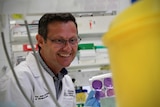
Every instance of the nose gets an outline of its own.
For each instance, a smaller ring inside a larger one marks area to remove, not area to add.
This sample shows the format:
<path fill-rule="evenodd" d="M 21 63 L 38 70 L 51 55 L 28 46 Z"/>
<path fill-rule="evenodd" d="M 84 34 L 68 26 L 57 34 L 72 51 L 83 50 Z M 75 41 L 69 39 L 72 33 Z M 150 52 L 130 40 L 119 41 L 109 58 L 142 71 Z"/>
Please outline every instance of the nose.
<path fill-rule="evenodd" d="M 70 41 L 66 41 L 64 45 L 63 50 L 70 51 L 72 48 L 70 43 L 68 42 Z"/>

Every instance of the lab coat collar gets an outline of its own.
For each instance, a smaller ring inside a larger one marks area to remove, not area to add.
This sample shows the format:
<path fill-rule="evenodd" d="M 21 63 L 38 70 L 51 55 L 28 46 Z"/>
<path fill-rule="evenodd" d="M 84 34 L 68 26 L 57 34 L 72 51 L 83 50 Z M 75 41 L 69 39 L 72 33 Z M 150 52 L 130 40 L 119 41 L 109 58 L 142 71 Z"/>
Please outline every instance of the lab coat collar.
<path fill-rule="evenodd" d="M 52 76 L 55 80 L 59 80 L 57 79 L 61 80 L 62 80 L 62 79 L 64 76 L 65 75 L 69 72 L 64 68 L 62 68 L 62 70 L 58 73 L 58 77 L 57 78 L 53 72 L 44 61 L 42 57 L 41 56 L 40 52 L 38 50 L 37 55 L 38 59 L 41 65 L 45 70 L 45 71 L 49 73 L 51 77 Z"/>
<path fill-rule="evenodd" d="M 40 71 L 38 67 L 38 64 L 37 65 L 36 60 L 34 56 L 34 52 L 33 54 L 32 52 L 28 54 L 26 58 L 26 61 L 28 65 L 31 70 L 32 74 L 33 72 L 34 77 L 38 77 L 41 76 Z M 38 63 L 39 63 L 42 71 L 43 71 L 43 69 L 40 63 L 39 62 L 39 60 Z"/>
<path fill-rule="evenodd" d="M 34 53 L 30 52 L 26 58 L 26 62 L 28 63 L 29 69 L 30 67 L 32 74 L 33 72 L 34 77 L 38 77 L 41 76 L 40 71 L 38 67 L 38 63 L 37 65 L 36 60 L 34 56 Z M 59 77 L 62 79 L 67 73 L 68 75 L 68 72 L 64 67 L 60 72 L 60 73 L 62 77 Z M 39 62 L 38 60 L 38 62 L 40 65 L 42 71 L 44 71 L 44 68 L 42 66 Z"/>
<path fill-rule="evenodd" d="M 49 73 L 51 77 L 52 76 L 54 79 L 55 77 L 55 75 L 47 65 L 44 61 L 40 54 L 40 52 L 37 52 L 37 56 L 39 61 L 41 65 L 45 70 L 45 71 Z"/>

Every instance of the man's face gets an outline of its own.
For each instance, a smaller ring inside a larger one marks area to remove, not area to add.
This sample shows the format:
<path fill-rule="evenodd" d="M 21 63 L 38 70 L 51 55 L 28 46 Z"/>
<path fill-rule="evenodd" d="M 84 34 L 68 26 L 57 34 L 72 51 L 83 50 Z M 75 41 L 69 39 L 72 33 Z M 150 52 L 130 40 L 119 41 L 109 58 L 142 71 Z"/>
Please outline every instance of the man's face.
<path fill-rule="evenodd" d="M 55 22 L 48 25 L 48 33 L 46 41 L 45 42 L 44 38 L 42 43 L 39 42 L 39 45 L 41 48 L 40 52 L 42 57 L 48 66 L 53 70 L 58 70 L 64 67 L 66 67 L 70 65 L 70 64 L 73 60 L 76 55 L 76 54 L 78 47 L 78 43 L 74 44 L 71 44 L 67 41 L 67 42 L 63 44 L 59 44 L 60 39 L 61 40 L 73 40 L 79 37 L 77 35 L 77 30 L 75 24 L 71 21 L 67 22 Z M 41 37 L 40 37 L 41 39 L 43 38 Z M 37 40 L 38 42 L 38 39 Z"/>

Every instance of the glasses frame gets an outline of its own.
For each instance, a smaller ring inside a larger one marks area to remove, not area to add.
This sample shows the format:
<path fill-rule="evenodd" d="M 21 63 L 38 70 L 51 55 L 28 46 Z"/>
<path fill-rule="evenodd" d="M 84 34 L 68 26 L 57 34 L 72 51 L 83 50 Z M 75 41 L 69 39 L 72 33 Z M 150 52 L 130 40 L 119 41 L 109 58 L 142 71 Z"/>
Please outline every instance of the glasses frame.
<path fill-rule="evenodd" d="M 51 39 L 47 37 L 47 39 L 51 41 L 53 43 L 60 46 L 60 47 L 64 47 L 67 43 L 67 41 L 70 45 L 74 46 L 78 45 L 78 43 L 82 40 L 78 35 L 77 38 L 72 38 L 67 40 L 63 39 Z M 75 41 L 74 42 L 74 40 L 75 40 Z"/>

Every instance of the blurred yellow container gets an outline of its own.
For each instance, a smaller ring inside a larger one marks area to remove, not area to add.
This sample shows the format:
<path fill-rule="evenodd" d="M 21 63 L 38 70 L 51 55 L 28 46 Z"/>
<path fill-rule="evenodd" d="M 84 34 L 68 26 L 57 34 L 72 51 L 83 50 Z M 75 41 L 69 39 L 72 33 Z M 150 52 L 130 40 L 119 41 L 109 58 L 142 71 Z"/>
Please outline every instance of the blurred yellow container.
<path fill-rule="evenodd" d="M 117 107 L 160 107 L 160 0 L 140 0 L 118 15 L 116 17 L 112 22 L 110 26 L 109 30 L 102 38 L 104 43 L 108 48 L 113 76 L 114 87 L 115 89 Z"/>

